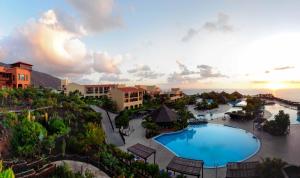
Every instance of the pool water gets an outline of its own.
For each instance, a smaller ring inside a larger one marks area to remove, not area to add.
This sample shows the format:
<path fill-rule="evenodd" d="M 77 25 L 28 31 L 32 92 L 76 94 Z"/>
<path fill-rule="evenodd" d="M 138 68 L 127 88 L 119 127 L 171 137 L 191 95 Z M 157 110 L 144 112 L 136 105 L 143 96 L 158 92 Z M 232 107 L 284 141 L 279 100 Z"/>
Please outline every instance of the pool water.
<path fill-rule="evenodd" d="M 295 109 L 290 108 L 287 106 L 281 105 L 278 103 L 273 104 L 275 105 L 267 105 L 265 106 L 265 110 L 269 111 L 272 115 L 272 118 L 271 116 L 270 120 L 275 118 L 274 117 L 274 116 L 279 113 L 280 110 L 283 110 L 285 114 L 286 113 L 290 115 L 290 120 L 291 124 L 300 124 L 300 115 L 299 115 L 297 110 Z"/>
<path fill-rule="evenodd" d="M 225 166 L 229 162 L 233 162 L 242 161 L 252 156 L 259 150 L 260 146 L 260 141 L 256 138 L 250 133 L 244 130 L 218 124 L 209 124 L 190 126 L 182 131 L 160 135 L 154 138 L 157 142 L 163 145 L 177 156 L 190 159 L 203 160 L 205 168 L 221 167 Z"/>

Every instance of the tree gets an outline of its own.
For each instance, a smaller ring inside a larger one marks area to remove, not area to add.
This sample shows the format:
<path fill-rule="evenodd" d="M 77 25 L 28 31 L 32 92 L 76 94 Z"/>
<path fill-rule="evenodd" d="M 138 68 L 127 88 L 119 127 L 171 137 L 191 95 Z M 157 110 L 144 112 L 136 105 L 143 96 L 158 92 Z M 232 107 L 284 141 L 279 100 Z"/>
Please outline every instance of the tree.
<path fill-rule="evenodd" d="M 52 134 L 63 135 L 67 134 L 70 130 L 70 128 L 66 126 L 63 120 L 59 118 L 53 118 L 55 119 L 50 119 L 49 124 L 49 130 Z"/>
<path fill-rule="evenodd" d="M 265 125 L 264 126 L 264 130 L 268 132 L 273 135 L 283 135 L 287 133 L 288 133 L 288 129 L 290 125 L 290 123 L 289 114 L 285 114 L 281 109 L 277 115 L 275 115 L 275 120 L 267 121 Z"/>
<path fill-rule="evenodd" d="M 40 123 L 31 121 L 24 119 L 20 124 L 16 125 L 13 129 L 13 135 L 11 143 L 13 150 L 14 151 L 19 155 L 27 157 L 34 156 L 38 151 L 39 153 L 40 149 L 37 145 L 39 145 L 47 135 L 47 131 Z"/>
<path fill-rule="evenodd" d="M 2 121 L 4 126 L 7 128 L 12 128 L 16 125 L 17 125 L 19 121 L 18 118 L 17 114 L 12 112 L 7 113 L 5 115 L 5 119 Z"/>
<path fill-rule="evenodd" d="M 4 162 L 0 161 L 0 178 L 15 178 L 15 176 L 13 170 L 11 168 L 4 170 L 3 167 L 3 163 Z"/>
<path fill-rule="evenodd" d="M 93 123 L 89 122 L 90 123 L 87 123 L 85 127 L 86 131 L 85 134 L 88 141 L 92 144 L 100 145 L 104 143 L 105 139 L 105 134 L 101 127 L 96 125 L 97 124 Z"/>
<path fill-rule="evenodd" d="M 290 125 L 290 121 L 289 117 L 290 118 L 289 114 L 285 114 L 283 110 L 280 110 L 278 114 L 276 115 L 275 116 L 275 120 L 278 126 L 279 132 L 282 133 L 286 133 L 287 130 Z"/>
<path fill-rule="evenodd" d="M 125 110 L 121 112 L 120 112 L 118 116 L 115 119 L 115 123 L 116 127 L 120 129 L 121 127 L 125 128 L 129 126 L 129 117 L 131 113 L 130 112 L 130 111 Z"/>
<path fill-rule="evenodd" d="M 45 139 L 43 140 L 42 144 L 45 149 L 49 152 L 50 155 L 51 153 L 51 151 L 55 148 L 56 138 L 58 138 L 54 135 L 50 135 L 52 136 L 49 136 Z"/>

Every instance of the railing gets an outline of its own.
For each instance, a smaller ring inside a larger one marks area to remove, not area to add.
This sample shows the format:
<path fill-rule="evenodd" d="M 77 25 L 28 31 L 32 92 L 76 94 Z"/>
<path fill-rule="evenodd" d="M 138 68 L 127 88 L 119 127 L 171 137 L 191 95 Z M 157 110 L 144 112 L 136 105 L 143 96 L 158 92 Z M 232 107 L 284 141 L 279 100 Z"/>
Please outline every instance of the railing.
<path fill-rule="evenodd" d="M 108 117 L 109 121 L 113 131 L 114 131 L 114 127 L 109 114 L 107 110 L 106 113 Z"/>
<path fill-rule="evenodd" d="M 125 143 L 125 139 L 124 135 L 119 128 L 119 133 L 121 137 L 121 140 L 122 138 L 124 145 Z"/>

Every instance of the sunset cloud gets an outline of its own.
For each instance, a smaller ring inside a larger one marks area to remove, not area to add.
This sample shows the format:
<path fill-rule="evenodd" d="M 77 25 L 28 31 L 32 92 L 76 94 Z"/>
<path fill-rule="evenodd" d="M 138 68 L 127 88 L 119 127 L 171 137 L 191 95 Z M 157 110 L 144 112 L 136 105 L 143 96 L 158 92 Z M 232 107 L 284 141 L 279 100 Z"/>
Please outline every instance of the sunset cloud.
<path fill-rule="evenodd" d="M 93 54 L 94 64 L 93 66 L 95 70 L 96 71 L 100 73 L 113 73 L 118 74 L 120 73 L 120 69 L 118 67 L 122 60 L 123 60 L 123 56 L 119 55 L 115 56 L 111 56 L 107 53 L 94 52 L 96 53 Z"/>
<path fill-rule="evenodd" d="M 81 39 L 85 34 L 84 26 L 74 25 L 77 23 L 67 23 L 53 10 L 49 10 L 44 12 L 38 20 L 30 20 L 29 22 L 18 28 L 10 35 L 0 40 L 0 56 L 2 61 L 10 63 L 14 60 L 23 60 L 37 66 L 36 70 L 48 73 L 61 77 L 73 77 L 77 75 L 88 74 L 94 71 L 101 73 L 120 73 L 119 65 L 123 58 L 122 55 L 111 56 L 106 52 L 93 51 L 87 48 L 85 44 Z"/>

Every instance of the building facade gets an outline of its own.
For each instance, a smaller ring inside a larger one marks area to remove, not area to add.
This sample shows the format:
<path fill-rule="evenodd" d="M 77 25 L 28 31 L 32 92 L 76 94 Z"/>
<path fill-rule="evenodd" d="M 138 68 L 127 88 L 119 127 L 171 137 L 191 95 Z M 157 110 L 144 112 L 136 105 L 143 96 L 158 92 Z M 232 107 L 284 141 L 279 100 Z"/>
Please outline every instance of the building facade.
<path fill-rule="evenodd" d="M 75 83 L 69 83 L 67 79 L 63 80 L 61 80 L 61 89 L 65 94 L 69 94 L 71 92 L 77 91 L 84 97 L 92 97 L 99 98 L 105 96 L 111 98 L 111 92 L 110 92 L 113 88 L 124 87 L 125 87 L 125 85 L 113 84 L 106 84 L 88 85 L 82 85 Z"/>
<path fill-rule="evenodd" d="M 182 91 L 181 92 L 180 88 L 171 88 L 171 90 L 172 91 L 168 92 L 168 94 L 170 101 L 175 101 L 183 97 L 184 95 Z"/>
<path fill-rule="evenodd" d="M 6 88 L 4 87 L 11 88 L 27 88 L 31 83 L 31 78 L 32 66 L 33 65 L 22 62 L 18 62 L 5 66 L 0 66 L 0 88 Z"/>
<path fill-rule="evenodd" d="M 159 95 L 161 93 L 161 89 L 155 85 L 135 85 L 136 88 L 142 89 L 144 90 L 144 94 L 146 93 L 150 95 L 151 96 Z"/>
<path fill-rule="evenodd" d="M 143 103 L 143 90 L 140 89 L 135 87 L 123 87 L 121 88 L 113 88 L 111 91 L 111 96 L 112 100 L 116 102 L 118 111 L 126 110 L 129 109 L 133 109 L 141 107 Z"/>

